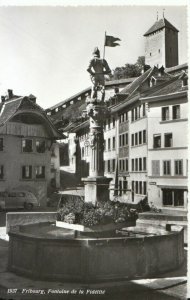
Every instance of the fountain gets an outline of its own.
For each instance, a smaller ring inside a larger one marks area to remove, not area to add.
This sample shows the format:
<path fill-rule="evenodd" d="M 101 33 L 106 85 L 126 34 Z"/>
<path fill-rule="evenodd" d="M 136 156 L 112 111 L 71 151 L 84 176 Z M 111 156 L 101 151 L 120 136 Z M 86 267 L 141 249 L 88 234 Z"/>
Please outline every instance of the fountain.
<path fill-rule="evenodd" d="M 125 279 L 154 276 L 164 272 L 178 268 L 183 262 L 184 257 L 183 246 L 183 228 L 179 226 L 170 226 L 170 228 L 153 227 L 145 228 L 137 226 L 127 227 L 132 224 L 125 223 L 97 226 L 91 228 L 74 224 L 60 227 L 58 223 L 53 222 L 51 223 L 42 223 L 31 225 L 23 225 L 9 232 L 10 243 L 9 250 L 9 258 L 8 269 L 13 272 L 36 279 L 45 280 L 53 280 L 85 283 L 90 282 Z M 104 176 L 103 159 L 103 152 L 104 142 L 102 121 L 108 113 L 108 109 L 104 100 L 105 93 L 104 74 L 110 74 L 109 66 L 105 60 L 100 59 L 99 51 L 96 47 L 93 57 L 87 70 L 91 74 L 93 81 L 92 94 L 87 100 L 86 114 L 90 119 L 90 133 L 89 144 L 91 148 L 91 156 L 89 177 L 83 179 L 85 190 L 85 203 L 91 203 L 96 206 L 101 203 L 105 203 L 109 201 L 109 184 L 111 179 Z"/>

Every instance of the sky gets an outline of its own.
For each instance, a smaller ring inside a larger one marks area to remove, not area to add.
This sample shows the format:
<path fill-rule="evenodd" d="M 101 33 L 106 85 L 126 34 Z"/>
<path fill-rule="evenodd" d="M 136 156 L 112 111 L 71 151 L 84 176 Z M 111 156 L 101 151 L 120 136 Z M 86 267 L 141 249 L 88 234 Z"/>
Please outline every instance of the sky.
<path fill-rule="evenodd" d="M 0 94 L 5 95 L 8 89 L 12 89 L 16 95 L 29 95 L 31 93 L 37 97 L 37 103 L 44 108 L 50 107 L 81 91 L 91 85 L 89 75 L 86 70 L 93 51 L 94 47 L 98 46 L 102 56 L 105 32 L 121 39 L 120 46 L 112 48 L 106 47 L 105 57 L 109 64 L 112 70 L 117 67 L 123 66 L 127 63 L 135 63 L 138 57 L 144 55 L 144 50 L 145 38 L 143 35 L 153 24 L 156 20 L 158 11 L 159 20 L 163 15 L 163 10 L 165 7 L 165 18 L 179 30 L 179 64 L 187 62 L 187 10 L 186 6 L 133 6 L 126 5 L 120 6 L 108 6 L 80 6 L 74 7 L 58 6 L 54 7 L 48 6 L 33 6 L 29 7 L 9 6 L 0 6 Z"/>

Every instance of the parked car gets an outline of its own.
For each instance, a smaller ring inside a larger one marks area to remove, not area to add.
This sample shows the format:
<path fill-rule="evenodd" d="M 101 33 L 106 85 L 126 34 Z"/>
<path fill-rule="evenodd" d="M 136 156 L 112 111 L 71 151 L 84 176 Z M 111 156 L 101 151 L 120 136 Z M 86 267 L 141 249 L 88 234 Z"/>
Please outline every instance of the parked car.
<path fill-rule="evenodd" d="M 7 191 L 3 192 L 0 192 L 0 210 L 6 210 L 16 208 L 24 208 L 30 210 L 34 207 L 40 206 L 39 205 L 39 203 L 37 199 L 33 193 L 26 191 L 12 191 L 8 192 Z"/>

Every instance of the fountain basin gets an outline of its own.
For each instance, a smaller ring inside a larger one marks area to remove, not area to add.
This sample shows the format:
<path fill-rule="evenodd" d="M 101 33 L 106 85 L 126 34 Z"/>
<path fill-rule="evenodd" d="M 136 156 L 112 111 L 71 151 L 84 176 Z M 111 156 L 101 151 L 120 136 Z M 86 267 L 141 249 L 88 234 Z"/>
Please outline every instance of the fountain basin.
<path fill-rule="evenodd" d="M 173 226 L 169 232 L 159 227 L 142 228 L 138 227 L 130 227 L 113 234 L 106 233 L 104 237 L 93 237 L 89 231 L 89 236 L 86 235 L 75 238 L 75 230 L 56 228 L 55 223 L 42 223 L 33 225 L 25 225 L 9 232 L 10 243 L 9 250 L 9 258 L 8 269 L 13 272 L 40 280 L 48 280 L 78 282 L 91 282 L 149 277 L 171 270 L 176 269 L 182 264 L 184 258 L 183 241 L 183 228 L 180 226 Z"/>

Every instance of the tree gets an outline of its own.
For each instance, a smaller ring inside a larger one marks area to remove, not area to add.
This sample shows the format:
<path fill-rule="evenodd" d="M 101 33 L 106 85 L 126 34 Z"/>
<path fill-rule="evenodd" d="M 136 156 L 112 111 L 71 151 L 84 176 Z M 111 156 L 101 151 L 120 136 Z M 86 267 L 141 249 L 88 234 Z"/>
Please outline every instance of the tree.
<path fill-rule="evenodd" d="M 145 56 L 139 56 L 137 60 L 136 65 L 140 67 L 142 69 L 144 67 L 145 63 Z"/>
<path fill-rule="evenodd" d="M 137 77 L 141 75 L 141 70 L 142 72 L 143 67 L 145 64 L 145 57 L 143 56 L 139 56 L 136 63 L 134 64 L 132 64 L 126 63 L 124 67 L 116 67 L 114 71 L 113 70 L 113 75 L 111 79 L 111 80 L 127 78 L 133 77 Z"/>

